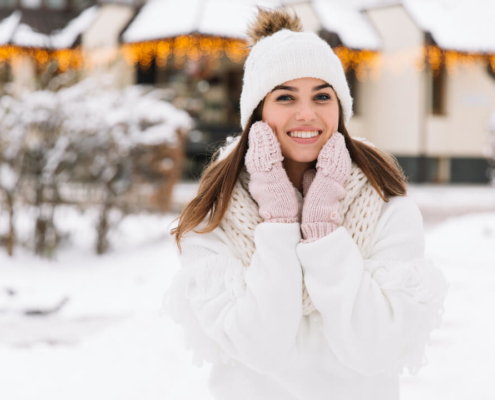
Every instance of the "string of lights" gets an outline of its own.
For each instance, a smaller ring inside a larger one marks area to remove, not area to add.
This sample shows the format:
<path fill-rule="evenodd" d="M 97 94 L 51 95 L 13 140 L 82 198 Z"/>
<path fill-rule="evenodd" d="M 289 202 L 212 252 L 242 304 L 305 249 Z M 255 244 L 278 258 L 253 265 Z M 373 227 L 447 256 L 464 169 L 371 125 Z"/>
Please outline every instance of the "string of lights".
<path fill-rule="evenodd" d="M 234 62 L 239 63 L 243 62 L 249 53 L 246 42 L 242 40 L 227 38 L 202 35 L 184 35 L 173 38 L 127 44 L 122 45 L 122 52 L 126 61 L 130 64 L 139 64 L 141 68 L 145 70 L 149 68 L 154 58 L 158 67 L 161 68 L 165 67 L 172 56 L 177 60 L 176 63 L 179 67 L 186 58 L 192 61 L 196 61 L 202 57 L 206 57 L 215 60 L 220 58 L 224 55 Z"/>
<path fill-rule="evenodd" d="M 9 45 L 4 46 L 0 46 L 0 63 L 7 63 L 12 64 L 18 59 L 23 56 L 30 56 L 36 63 L 37 67 L 42 68 L 48 65 L 51 60 L 57 62 L 58 68 L 61 72 L 71 69 L 80 69 L 83 65 L 83 56 L 80 47 L 72 49 L 49 50 L 40 48 L 14 46 Z"/>
<path fill-rule="evenodd" d="M 214 69 L 220 65 L 219 61 L 224 55 L 236 63 L 243 63 L 249 52 L 247 42 L 239 39 L 228 38 L 195 34 L 151 41 L 123 44 L 118 51 L 113 50 L 107 52 L 99 48 L 98 56 L 86 54 L 79 46 L 72 49 L 50 50 L 38 48 L 30 48 L 8 45 L 0 47 L 0 63 L 13 63 L 20 56 L 28 56 L 34 59 L 39 68 L 43 68 L 51 61 L 57 62 L 59 70 L 63 72 L 70 68 L 75 70 L 85 67 L 90 68 L 94 66 L 107 64 L 119 57 L 123 58 L 129 65 L 137 65 L 144 70 L 148 70 L 154 60 L 158 68 L 164 68 L 172 57 L 177 68 L 184 68 L 186 60 L 195 61 L 206 57 L 210 62 L 210 66 Z M 449 74 L 455 74 L 459 66 L 469 66 L 479 63 L 490 66 L 495 72 L 495 54 L 469 53 L 442 49 L 434 45 L 426 45 L 420 53 L 415 65 L 418 70 L 423 70 L 426 64 L 436 75 L 444 66 Z M 353 69 L 359 82 L 377 78 L 387 62 L 391 64 L 405 65 L 401 60 L 385 58 L 381 53 L 367 50 L 354 50 L 341 45 L 333 49 L 341 61 L 345 71 Z M 402 58 L 409 60 L 412 55 L 403 53 Z"/>
<path fill-rule="evenodd" d="M 495 71 L 495 54 L 481 53 L 472 53 L 441 49 L 438 46 L 430 45 L 425 47 L 424 52 L 424 57 L 434 74 L 438 74 L 441 68 L 444 66 L 449 74 L 455 74 L 460 66 L 467 67 L 480 63 L 486 66 L 490 64 L 492 71 Z"/>

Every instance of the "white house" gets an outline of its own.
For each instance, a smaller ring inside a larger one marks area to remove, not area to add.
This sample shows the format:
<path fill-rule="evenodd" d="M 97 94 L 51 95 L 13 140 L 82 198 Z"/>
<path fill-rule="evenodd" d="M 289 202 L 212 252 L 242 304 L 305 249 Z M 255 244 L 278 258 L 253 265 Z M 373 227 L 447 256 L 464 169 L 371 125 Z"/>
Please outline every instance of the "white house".
<path fill-rule="evenodd" d="M 490 115 L 495 109 L 495 25 L 492 20 L 495 13 L 495 4 L 486 2 L 474 7 L 472 2 L 462 1 L 449 6 L 444 2 L 408 0 L 398 4 L 368 9 L 364 11 L 381 38 L 380 56 L 383 60 L 378 79 L 362 83 L 362 95 L 363 113 L 354 120 L 352 127 L 355 132 L 367 136 L 379 146 L 395 154 L 403 166 L 416 180 L 443 182 L 487 182 L 486 172 L 487 162 L 483 157 L 483 149 L 487 144 L 488 123 Z M 424 51 L 427 47 L 432 50 L 424 63 Z"/>

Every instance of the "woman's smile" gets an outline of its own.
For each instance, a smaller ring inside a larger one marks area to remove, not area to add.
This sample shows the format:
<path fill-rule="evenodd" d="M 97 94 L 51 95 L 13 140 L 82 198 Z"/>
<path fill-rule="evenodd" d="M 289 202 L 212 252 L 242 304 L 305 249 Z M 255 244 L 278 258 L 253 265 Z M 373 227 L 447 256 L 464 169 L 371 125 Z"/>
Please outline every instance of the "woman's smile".
<path fill-rule="evenodd" d="M 313 127 L 299 127 L 291 129 L 286 133 L 294 142 L 305 145 L 310 144 L 316 143 L 319 139 L 319 138 L 323 131 L 317 128 Z"/>

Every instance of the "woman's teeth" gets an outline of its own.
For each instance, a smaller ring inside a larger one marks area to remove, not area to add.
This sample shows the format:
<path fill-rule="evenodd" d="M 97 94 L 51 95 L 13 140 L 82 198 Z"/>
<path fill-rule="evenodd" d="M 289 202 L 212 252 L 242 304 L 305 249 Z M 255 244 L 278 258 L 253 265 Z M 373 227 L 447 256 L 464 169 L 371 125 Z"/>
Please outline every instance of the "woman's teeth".
<path fill-rule="evenodd" d="M 293 132 L 288 132 L 288 135 L 292 137 L 303 138 L 311 138 L 319 135 L 320 133 L 320 131 L 291 131 Z"/>

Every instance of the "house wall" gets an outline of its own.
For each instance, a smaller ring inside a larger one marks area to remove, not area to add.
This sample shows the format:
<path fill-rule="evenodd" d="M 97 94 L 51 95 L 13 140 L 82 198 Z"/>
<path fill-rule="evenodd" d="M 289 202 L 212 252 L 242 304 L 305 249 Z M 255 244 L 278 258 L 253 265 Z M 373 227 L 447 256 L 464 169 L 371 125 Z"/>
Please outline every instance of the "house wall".
<path fill-rule="evenodd" d="M 395 155 L 398 159 L 411 181 L 446 182 L 487 182 L 487 162 L 483 156 L 483 149 L 487 145 L 488 123 L 490 116 L 495 110 L 495 79 L 488 74 L 486 63 L 474 62 L 468 65 L 458 65 L 456 69 L 447 73 L 444 89 L 444 114 L 435 116 L 432 111 L 432 96 L 433 80 L 432 71 L 423 63 L 424 34 L 401 4 L 366 10 L 367 15 L 382 39 L 383 48 L 379 60 L 380 67 L 375 69 L 367 81 L 359 84 L 358 91 L 361 113 L 352 118 L 348 128 L 352 135 L 368 138 L 378 147 Z"/>
<path fill-rule="evenodd" d="M 290 12 L 295 14 L 300 18 L 304 32 L 317 32 L 323 28 L 314 9 L 310 2 L 300 2 L 302 3 L 287 4 L 284 8 Z"/>
<path fill-rule="evenodd" d="M 12 74 L 13 86 L 15 95 L 18 95 L 25 90 L 32 91 L 36 89 L 36 68 L 35 61 L 30 57 L 26 55 L 22 55 L 14 59 L 12 65 Z"/>
<path fill-rule="evenodd" d="M 378 147 L 397 156 L 417 156 L 424 150 L 425 140 L 422 134 L 425 109 L 424 98 L 424 73 L 417 69 L 417 61 L 422 55 L 424 39 L 423 33 L 416 25 L 401 5 L 368 10 L 367 15 L 382 39 L 382 51 L 379 57 L 380 64 L 375 69 L 368 80 L 360 85 L 359 90 L 361 94 L 361 114 L 353 118 L 348 126 L 352 135 L 368 138 Z"/>
<path fill-rule="evenodd" d="M 427 154 L 433 156 L 464 157 L 483 157 L 483 148 L 487 143 L 488 125 L 489 117 L 495 109 L 495 79 L 490 77 L 484 64 L 478 62 L 468 66 L 459 66 L 453 73 L 449 73 L 446 84 L 446 106 L 445 115 L 428 115 L 426 123 L 427 135 Z"/>
<path fill-rule="evenodd" d="M 135 10 L 129 6 L 114 4 L 105 4 L 100 7 L 99 15 L 87 31 L 82 36 L 82 47 L 86 54 L 86 58 L 90 63 L 85 72 L 86 75 L 102 73 L 110 73 L 114 76 L 116 85 L 121 86 L 131 85 L 135 83 L 135 73 L 134 66 L 128 65 L 120 52 L 119 35 L 135 14 Z"/>

